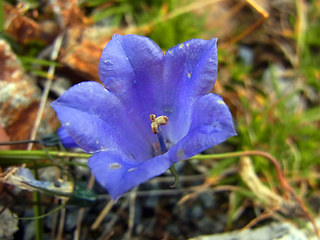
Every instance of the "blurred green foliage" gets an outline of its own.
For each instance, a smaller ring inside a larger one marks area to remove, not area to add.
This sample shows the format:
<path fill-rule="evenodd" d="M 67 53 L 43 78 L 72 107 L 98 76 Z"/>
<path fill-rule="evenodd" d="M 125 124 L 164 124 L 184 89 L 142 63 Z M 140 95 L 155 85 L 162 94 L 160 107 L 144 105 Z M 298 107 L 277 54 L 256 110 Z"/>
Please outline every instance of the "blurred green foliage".
<path fill-rule="evenodd" d="M 204 23 L 204 17 L 196 18 L 191 12 L 186 14 L 182 15 L 175 18 L 162 23 L 161 22 L 155 26 L 153 30 L 148 36 L 155 41 L 163 50 L 167 50 L 177 44 L 193 38 L 200 37 L 201 35 L 201 30 Z"/>
<path fill-rule="evenodd" d="M 92 21 L 103 24 L 105 22 L 114 27 L 120 27 L 126 25 L 130 26 L 132 25 L 137 28 L 150 25 L 150 34 L 147 35 L 156 42 L 162 49 L 166 50 L 179 43 L 195 37 L 200 36 L 204 25 L 205 16 L 196 16 L 192 13 L 188 12 L 177 16 L 168 20 L 165 19 L 166 14 L 170 13 L 193 1 L 169 0 L 160 0 L 156 1 L 144 0 L 140 1 L 124 0 L 116 0 L 112 1 L 104 0 L 96 0 L 92 1 L 84 0 L 79 5 L 86 8 L 89 16 L 94 20 Z"/>
<path fill-rule="evenodd" d="M 319 10 L 316 10 L 315 1 L 312 1 L 310 9 L 305 38 L 298 66 L 289 70 L 296 74 L 288 82 L 287 86 L 282 88 L 283 79 L 276 74 L 276 65 L 270 61 L 268 68 L 263 70 L 271 73 L 271 81 L 267 86 L 263 79 L 263 75 L 257 76 L 257 70 L 249 66 L 243 66 L 242 61 L 232 56 L 226 58 L 227 52 L 222 51 L 221 57 L 223 66 L 230 70 L 231 81 L 228 86 L 233 84 L 234 88 L 226 87 L 227 91 L 235 91 L 239 90 L 248 94 L 238 94 L 242 109 L 238 109 L 241 113 L 237 115 L 236 121 L 238 136 L 228 140 L 239 150 L 248 150 L 257 149 L 265 151 L 276 157 L 280 162 L 288 179 L 305 179 L 308 183 L 313 182 L 312 186 L 309 190 L 308 195 L 318 192 L 317 187 L 319 183 L 316 177 L 320 161 L 320 153 L 319 149 L 320 137 L 319 127 L 320 123 L 320 51 L 320 41 L 319 37 L 320 31 Z M 262 176 L 266 184 L 272 187 L 278 185 L 278 180 L 272 164 L 258 157 L 254 157 L 254 166 L 257 173 Z M 230 203 L 229 224 L 231 224 L 233 218 L 242 206 L 245 195 L 241 193 L 233 193 L 235 200 Z M 218 176 L 224 169 L 236 166 L 237 162 L 229 158 L 218 163 L 212 171 L 213 176 Z M 235 181 L 240 186 L 244 186 L 239 177 Z M 246 87 L 243 83 L 249 81 L 253 87 Z M 292 182 L 293 186 L 298 187 L 299 182 Z M 296 24 L 296 18 L 292 20 Z"/>
<path fill-rule="evenodd" d="M 301 57 L 301 68 L 302 74 L 304 74 L 306 78 L 307 83 L 314 88 L 314 89 L 318 94 L 320 91 L 320 72 L 319 68 L 320 64 L 320 37 L 319 39 L 320 33 L 320 12 L 311 12 L 309 18 L 308 27 L 306 32 L 305 43 L 305 47 Z M 316 104 L 320 104 L 320 100 L 318 99 Z"/>
<path fill-rule="evenodd" d="M 162 16 L 160 9 L 164 6 L 168 7 L 171 11 L 179 2 L 179 0 L 159 0 L 155 1 L 147 0 L 136 1 L 130 0 L 92 0 L 84 0 L 80 2 L 80 7 L 86 7 L 89 14 L 95 22 L 98 22 L 107 19 L 113 23 L 113 26 L 117 26 L 123 21 L 130 21 L 138 26 L 139 25 L 149 23 Z"/>

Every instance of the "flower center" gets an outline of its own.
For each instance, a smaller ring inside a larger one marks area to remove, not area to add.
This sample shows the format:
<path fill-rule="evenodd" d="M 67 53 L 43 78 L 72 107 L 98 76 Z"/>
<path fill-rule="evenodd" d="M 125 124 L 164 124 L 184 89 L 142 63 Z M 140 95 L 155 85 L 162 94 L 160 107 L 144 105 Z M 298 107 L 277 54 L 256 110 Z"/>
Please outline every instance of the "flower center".
<path fill-rule="evenodd" d="M 167 152 L 167 150 L 165 142 L 163 136 L 161 132 L 160 126 L 162 125 L 166 125 L 168 123 L 168 119 L 166 116 L 162 116 L 156 117 L 156 115 L 155 114 L 151 114 L 150 116 L 152 132 L 157 135 L 160 145 L 161 153 L 163 154 Z"/>

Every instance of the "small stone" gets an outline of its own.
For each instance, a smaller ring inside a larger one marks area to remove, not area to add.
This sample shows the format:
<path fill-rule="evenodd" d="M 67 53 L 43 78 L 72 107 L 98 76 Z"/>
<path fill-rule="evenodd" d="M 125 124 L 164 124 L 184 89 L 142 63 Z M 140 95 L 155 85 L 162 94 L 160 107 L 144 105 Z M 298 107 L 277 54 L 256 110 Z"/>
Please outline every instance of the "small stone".
<path fill-rule="evenodd" d="M 41 93 L 36 84 L 35 80 L 29 77 L 25 72 L 21 64 L 6 41 L 0 40 L 0 62 L 1 66 L 0 77 L 0 123 L 8 135 L 11 141 L 16 140 L 22 140 L 29 139 L 39 107 L 41 95 Z M 46 106 L 40 126 L 39 130 L 39 134 L 45 134 L 54 131 L 52 127 L 57 125 L 58 121 L 53 110 L 48 103 Z M 25 145 L 21 146 L 14 146 L 11 148 L 18 148 L 25 147 Z"/>
<path fill-rule="evenodd" d="M 69 208 L 66 215 L 65 227 L 65 231 L 70 232 L 72 232 L 76 227 L 78 215 L 78 212 L 76 208 L 72 208 L 71 206 L 70 210 Z"/>
<path fill-rule="evenodd" d="M 203 204 L 205 208 L 211 208 L 215 206 L 216 205 L 216 201 L 213 194 L 210 192 L 205 192 L 200 195 L 199 194 L 199 198 Z"/>
<path fill-rule="evenodd" d="M 5 131 L 1 124 L 1 121 L 0 123 L 0 142 L 8 142 L 10 140 L 9 137 Z M 0 150 L 10 150 L 10 146 L 2 145 L 4 146 L 0 146 Z"/>
<path fill-rule="evenodd" d="M 175 224 L 171 224 L 167 226 L 166 230 L 171 233 L 171 234 L 175 236 L 179 236 L 180 235 L 180 231 L 179 226 L 178 226 Z"/>
<path fill-rule="evenodd" d="M 193 219 L 197 219 L 202 217 L 203 215 L 203 208 L 201 206 L 197 205 L 195 205 L 192 209 L 192 214 L 191 212 L 192 218 Z"/>
<path fill-rule="evenodd" d="M 39 20 L 39 19 L 28 16 L 18 7 L 13 6 L 4 2 L 4 6 L 5 20 L 6 32 L 17 42 L 22 44 L 26 44 L 30 42 L 35 40 L 42 43 L 51 43 L 57 35 L 59 31 L 58 25 L 56 21 L 44 19 Z M 27 5 L 27 2 L 24 2 L 24 6 Z"/>
<path fill-rule="evenodd" d="M 242 231 L 236 231 L 219 234 L 216 234 L 200 236 L 193 238 L 188 239 L 191 240 L 257 240 L 255 239 L 264 240 L 272 240 L 276 239 L 287 240 L 304 240 L 311 239 L 306 236 L 301 230 L 296 228 L 296 227 L 289 223 L 280 223 L 274 222 L 274 223 L 261 227 L 254 229 L 246 229 Z"/>
<path fill-rule="evenodd" d="M 106 27 L 94 26 L 89 26 L 84 29 L 74 27 L 69 29 L 68 30 L 68 39 L 65 44 L 65 49 L 67 50 L 61 59 L 61 62 L 79 74 L 81 78 L 99 81 L 98 70 L 98 65 L 101 53 L 106 44 L 110 38 L 106 38 L 105 36 L 108 36 L 108 30 Z"/>
<path fill-rule="evenodd" d="M 1 213 L 0 224 L 0 239 L 13 239 L 13 235 L 18 229 L 18 220 L 16 215 L 14 214 L 7 208 Z M 3 209 L 3 206 L 0 206 L 0 209 Z"/>
<path fill-rule="evenodd" d="M 205 218 L 202 218 L 196 223 L 198 228 L 201 232 L 206 234 L 214 232 L 221 232 L 223 231 L 225 226 L 224 222 L 219 221 L 219 220 L 208 217 L 203 217 Z"/>

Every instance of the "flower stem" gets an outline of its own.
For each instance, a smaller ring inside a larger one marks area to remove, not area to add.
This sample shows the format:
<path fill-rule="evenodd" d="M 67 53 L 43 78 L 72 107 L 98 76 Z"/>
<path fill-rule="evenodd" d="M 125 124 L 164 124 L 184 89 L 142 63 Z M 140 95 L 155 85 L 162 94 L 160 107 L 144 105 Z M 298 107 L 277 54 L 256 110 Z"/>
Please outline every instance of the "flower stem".
<path fill-rule="evenodd" d="M 36 191 L 33 191 L 33 198 L 35 202 L 35 204 L 33 207 L 35 220 L 35 234 L 36 240 L 41 240 L 45 238 L 43 238 L 44 230 L 43 219 L 38 219 L 38 217 L 42 215 L 41 199 L 41 195 L 40 192 Z M 37 180 L 37 170 L 33 170 L 34 176 Z"/>
<path fill-rule="evenodd" d="M 179 182 L 179 176 L 174 166 L 174 163 L 169 169 L 174 176 L 175 177 L 175 181 L 173 185 L 169 186 L 172 188 L 176 186 Z"/>
<path fill-rule="evenodd" d="M 93 154 L 81 153 L 68 152 L 54 151 L 32 150 L 32 151 L 22 150 L 2 150 L 4 151 L 0 151 L 0 166 L 2 162 L 4 160 L 16 159 L 25 160 L 39 160 L 48 159 L 49 156 L 53 158 L 64 158 L 71 157 L 84 158 L 88 158 Z"/>

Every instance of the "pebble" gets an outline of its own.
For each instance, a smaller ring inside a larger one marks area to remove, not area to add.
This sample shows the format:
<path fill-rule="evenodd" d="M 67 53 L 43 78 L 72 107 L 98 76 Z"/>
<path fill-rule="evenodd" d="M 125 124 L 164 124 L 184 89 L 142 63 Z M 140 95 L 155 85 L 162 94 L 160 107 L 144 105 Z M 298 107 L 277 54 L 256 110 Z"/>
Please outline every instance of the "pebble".
<path fill-rule="evenodd" d="M 209 235 L 200 236 L 192 238 L 189 238 L 189 240 L 308 240 L 309 238 L 305 235 L 303 231 L 298 229 L 290 223 L 280 223 L 274 222 L 274 223 L 261 227 L 254 229 L 248 229 L 241 231 L 235 231 L 226 233 Z"/>
<path fill-rule="evenodd" d="M 12 214 L 12 212 L 7 208 L 1 213 L 0 224 L 0 239 L 13 239 L 13 235 L 18 229 L 18 220 L 16 214 Z M 0 209 L 3 209 L 3 206 L 0 205 Z"/>

